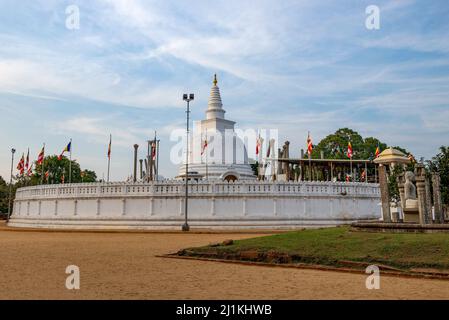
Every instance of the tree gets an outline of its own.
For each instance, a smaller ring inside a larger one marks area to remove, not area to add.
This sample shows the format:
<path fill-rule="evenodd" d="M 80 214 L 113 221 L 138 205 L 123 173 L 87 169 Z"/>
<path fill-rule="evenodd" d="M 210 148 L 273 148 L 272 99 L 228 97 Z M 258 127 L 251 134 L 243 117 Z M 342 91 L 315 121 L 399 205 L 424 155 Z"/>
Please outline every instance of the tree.
<path fill-rule="evenodd" d="M 49 174 L 48 181 L 44 178 L 44 183 L 58 184 L 62 182 L 62 177 L 64 174 L 64 182 L 68 184 L 69 172 L 69 168 L 70 160 L 63 156 L 60 161 L 57 156 L 55 155 L 45 157 L 44 162 L 44 175 L 47 170 Z M 23 175 L 17 175 L 13 177 L 12 194 L 11 206 L 13 206 L 14 197 L 17 189 L 23 187 L 37 185 L 41 183 L 42 171 L 42 166 L 36 163 L 35 161 L 33 174 L 31 176 Z M 72 160 L 72 183 L 89 182 L 96 182 L 97 177 L 95 172 L 91 170 L 81 170 L 79 165 L 76 161 Z M 0 175 L 0 215 L 2 213 L 6 214 L 8 210 L 9 198 L 9 186 Z"/>
<path fill-rule="evenodd" d="M 449 146 L 440 146 L 440 152 L 429 161 L 427 163 L 430 171 L 436 172 L 440 175 L 441 183 L 441 188 L 442 202 L 446 205 L 444 206 L 449 206 Z"/>
<path fill-rule="evenodd" d="M 372 137 L 363 138 L 358 132 L 348 128 L 340 128 L 335 133 L 327 136 L 316 145 L 314 147 L 312 154 L 312 158 L 320 158 L 322 150 L 324 154 L 324 158 L 329 159 L 348 159 L 347 152 L 349 140 L 351 142 L 353 153 L 353 159 L 374 159 L 375 157 L 376 148 L 379 147 L 380 152 L 388 147 L 387 144 L 382 142 L 376 138 Z M 409 155 L 408 151 L 399 147 L 393 147 Z"/>
<path fill-rule="evenodd" d="M 67 183 L 69 182 L 70 162 L 71 161 L 71 183 L 90 182 L 95 182 L 97 177 L 95 172 L 91 170 L 81 170 L 80 165 L 75 160 L 71 160 L 64 156 L 60 159 L 55 155 L 45 157 L 43 162 L 44 168 L 44 173 L 42 173 L 42 165 L 40 165 L 35 162 L 33 175 L 31 179 L 31 184 L 34 185 L 40 184 L 42 179 L 42 174 L 44 174 L 44 182 L 51 184 Z M 46 177 L 46 173 L 48 173 L 48 178 Z"/>
<path fill-rule="evenodd" d="M 379 145 L 380 150 L 387 148 L 386 144 L 379 141 L 378 139 L 371 137 L 364 139 L 360 134 L 353 130 L 348 128 L 340 128 L 335 133 L 329 135 L 320 141 L 314 148 L 312 154 L 312 158 L 320 158 L 322 150 L 324 153 L 324 157 L 328 159 L 348 159 L 347 152 L 349 140 L 351 142 L 353 153 L 353 159 L 374 159 L 376 149 Z"/>
<path fill-rule="evenodd" d="M 4 179 L 0 176 L 0 215 L 2 214 L 6 214 L 8 210 L 8 199 L 9 193 L 8 186 Z"/>

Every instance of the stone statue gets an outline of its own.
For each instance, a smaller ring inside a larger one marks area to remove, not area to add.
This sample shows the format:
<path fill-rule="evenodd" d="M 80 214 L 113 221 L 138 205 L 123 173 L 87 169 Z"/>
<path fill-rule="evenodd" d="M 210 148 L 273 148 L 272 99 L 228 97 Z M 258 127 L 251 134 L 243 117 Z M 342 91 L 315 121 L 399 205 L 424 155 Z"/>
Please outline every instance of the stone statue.
<path fill-rule="evenodd" d="M 413 183 L 414 177 L 415 177 L 413 172 L 409 171 L 408 170 L 405 174 L 405 179 L 404 190 L 405 200 L 412 199 L 412 200 L 416 200 L 417 199 L 416 188 Z"/>
<path fill-rule="evenodd" d="M 414 173 L 408 170 L 405 174 L 404 192 L 405 208 L 408 209 L 417 210 L 418 208 L 417 193 L 415 185 L 414 186 L 413 181 L 415 177 Z"/>

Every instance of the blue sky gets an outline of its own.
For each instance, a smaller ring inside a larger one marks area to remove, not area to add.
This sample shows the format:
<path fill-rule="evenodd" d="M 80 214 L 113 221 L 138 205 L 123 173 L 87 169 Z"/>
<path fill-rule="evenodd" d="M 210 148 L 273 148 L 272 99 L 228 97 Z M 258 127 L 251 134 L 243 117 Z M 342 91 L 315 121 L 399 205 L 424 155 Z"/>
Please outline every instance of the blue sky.
<path fill-rule="evenodd" d="M 449 145 L 449 5 L 446 1 L 376 1 L 142 1 L 123 0 L 79 1 L 20 1 L 0 0 L 0 168 L 0 175 L 8 177 L 11 146 L 21 154 L 30 146 L 32 159 L 36 158 L 43 141 L 47 144 L 47 153 L 59 153 L 69 139 L 73 138 L 73 157 L 85 168 L 94 169 L 100 177 L 106 170 L 106 155 L 109 133 L 113 134 L 112 180 L 123 179 L 131 173 L 133 143 L 143 146 L 156 129 L 161 137 L 161 173 L 167 177 L 176 175 L 176 168 L 169 160 L 169 150 L 174 143 L 168 139 L 171 130 L 184 127 L 185 107 L 181 97 L 185 91 L 197 94 L 192 106 L 194 120 L 203 119 L 213 75 L 217 73 L 227 117 L 236 121 L 239 128 L 278 128 L 281 140 L 289 139 L 294 156 L 304 147 L 308 129 L 315 142 L 342 126 L 353 128 L 364 136 L 374 136 L 391 145 L 403 146 L 419 157 L 431 158 L 440 145 Z M 380 8 L 380 30 L 365 29 L 365 8 L 372 3 Z M 80 8 L 80 30 L 66 29 L 66 9 L 71 4 Z"/>

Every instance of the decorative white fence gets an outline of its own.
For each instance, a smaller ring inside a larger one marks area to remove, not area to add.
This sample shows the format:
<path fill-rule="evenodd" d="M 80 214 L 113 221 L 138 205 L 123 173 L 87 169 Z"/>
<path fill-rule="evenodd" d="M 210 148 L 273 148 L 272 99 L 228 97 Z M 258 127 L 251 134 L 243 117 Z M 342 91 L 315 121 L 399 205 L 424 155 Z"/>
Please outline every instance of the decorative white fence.
<path fill-rule="evenodd" d="M 292 228 L 308 226 L 328 226 L 349 223 L 359 220 L 380 219 L 380 196 L 378 184 L 319 182 L 269 182 L 247 181 L 228 182 L 218 181 L 189 182 L 189 210 L 188 215 L 190 227 L 221 228 Z M 179 229 L 184 219 L 185 184 L 177 179 L 147 183 L 97 183 L 50 185 L 27 187 L 17 190 L 13 213 L 9 225 L 19 227 L 78 228 L 110 228 Z"/>

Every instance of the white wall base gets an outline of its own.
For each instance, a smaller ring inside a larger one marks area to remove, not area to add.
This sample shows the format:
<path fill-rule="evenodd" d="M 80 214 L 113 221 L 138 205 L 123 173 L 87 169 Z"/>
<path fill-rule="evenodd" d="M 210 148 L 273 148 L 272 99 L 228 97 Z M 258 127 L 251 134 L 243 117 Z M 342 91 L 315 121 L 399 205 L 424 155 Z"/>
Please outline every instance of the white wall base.
<path fill-rule="evenodd" d="M 346 224 L 361 220 L 379 220 L 381 215 L 378 203 L 380 199 L 378 184 L 352 183 L 313 182 L 253 182 L 248 181 L 226 182 L 200 181 L 189 183 L 189 204 L 188 221 L 191 228 L 230 229 L 288 229 L 306 227 L 320 227 Z M 8 225 L 14 227 L 81 229 L 156 229 L 179 230 L 184 222 L 184 197 L 185 189 L 183 181 L 169 181 L 131 184 L 127 183 L 80 184 L 50 185 L 20 188 L 17 192 L 12 216 Z"/>

